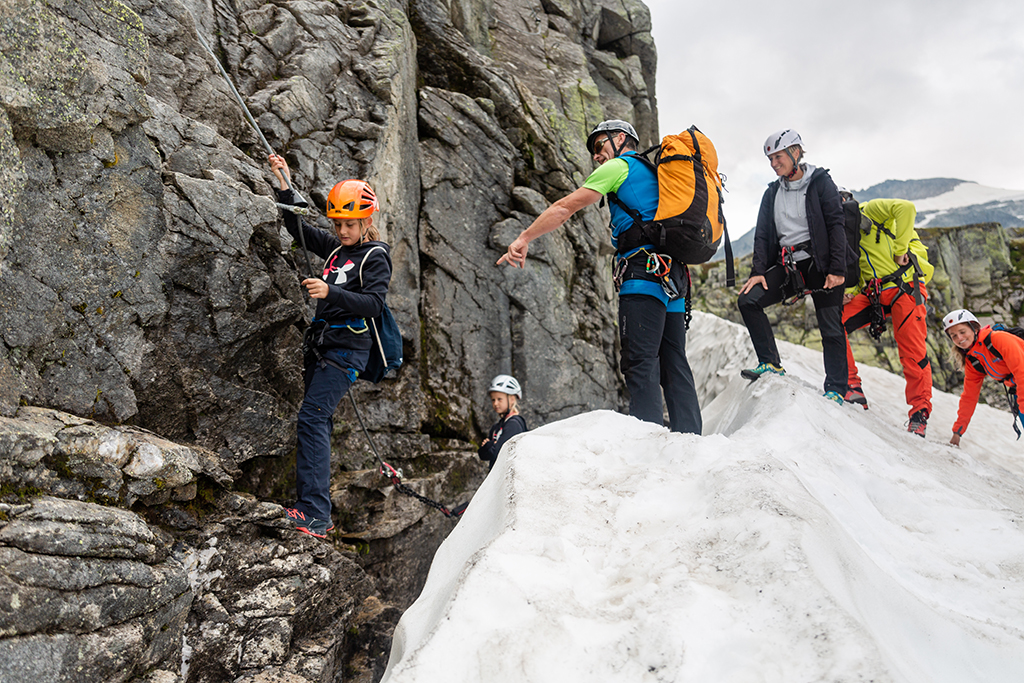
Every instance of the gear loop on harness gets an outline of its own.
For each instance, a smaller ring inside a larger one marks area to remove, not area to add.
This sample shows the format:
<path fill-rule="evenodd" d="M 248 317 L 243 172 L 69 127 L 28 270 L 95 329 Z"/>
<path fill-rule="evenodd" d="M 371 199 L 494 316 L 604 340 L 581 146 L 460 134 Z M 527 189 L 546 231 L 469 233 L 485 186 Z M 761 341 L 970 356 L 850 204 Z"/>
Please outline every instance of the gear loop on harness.
<path fill-rule="evenodd" d="M 795 257 L 795 253 L 809 249 L 812 245 L 808 242 L 788 247 L 781 247 L 780 262 L 784 269 L 786 276 L 782 286 L 784 292 L 792 293 L 781 302 L 783 306 L 792 306 L 808 295 L 819 293 L 831 293 L 834 289 L 818 288 L 808 288 L 803 273 L 799 270 Z"/>
<path fill-rule="evenodd" d="M 885 321 L 887 316 L 891 315 L 892 307 L 899 298 L 905 295 L 913 295 L 917 306 L 924 305 L 924 298 L 921 291 L 921 280 L 923 273 L 916 254 L 907 251 L 908 262 L 892 273 L 881 278 L 873 278 L 867 282 L 862 292 L 868 298 L 871 318 L 869 333 L 875 341 L 880 340 L 885 328 Z M 888 306 L 881 304 L 881 294 L 888 284 L 895 284 L 899 291 Z M 902 278 L 913 267 L 913 284 L 908 282 Z"/>

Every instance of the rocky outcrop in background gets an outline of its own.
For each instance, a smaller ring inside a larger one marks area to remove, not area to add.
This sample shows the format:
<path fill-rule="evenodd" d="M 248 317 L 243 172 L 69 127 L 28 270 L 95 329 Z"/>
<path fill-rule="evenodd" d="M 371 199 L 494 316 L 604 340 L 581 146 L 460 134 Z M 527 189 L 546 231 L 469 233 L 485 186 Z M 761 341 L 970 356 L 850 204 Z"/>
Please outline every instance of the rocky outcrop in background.
<path fill-rule="evenodd" d="M 276 503 L 288 500 L 294 416 L 301 398 L 299 341 L 312 309 L 297 284 L 307 268 L 278 219 L 262 147 L 196 36 L 201 31 L 231 75 L 272 146 L 290 160 L 296 187 L 320 207 L 333 183 L 352 176 L 370 180 L 382 200 L 382 225 L 395 265 L 389 302 L 403 330 L 406 364 L 393 380 L 354 390 L 377 446 L 419 492 L 451 503 L 467 499 L 484 474 L 472 444 L 492 420 L 484 389 L 493 374 L 512 371 L 526 387 L 525 417 L 534 425 L 589 409 L 622 406 L 609 269 L 606 214 L 594 207 L 534 244 L 526 272 L 492 266 L 506 244 L 549 203 L 578 185 L 592 167 L 582 142 L 592 125 L 610 116 L 632 119 L 645 143 L 656 138 L 655 54 L 648 11 L 638 0 L 407 0 L 270 1 L 262 0 L 3 0 L 0 45 L 0 377 L 0 579 L 10 600 L 0 602 L 0 679 L 52 681 L 369 681 L 379 676 L 396 615 L 417 595 L 434 549 L 454 523 L 384 484 L 347 404 L 336 417 L 334 498 L 339 532 L 327 545 L 288 531 Z"/>
<path fill-rule="evenodd" d="M 936 268 L 928 286 L 928 355 L 932 365 L 934 387 L 948 392 L 960 393 L 964 374 L 955 368 L 950 359 L 951 345 L 943 331 L 941 317 L 950 310 L 966 308 L 975 313 L 983 324 L 998 322 L 1011 326 L 1018 325 L 1024 309 L 1024 242 L 1018 230 L 1008 231 L 998 224 L 989 223 L 950 228 L 918 229 L 919 236 L 928 249 L 929 260 Z M 726 289 L 723 262 L 692 269 L 696 285 L 694 292 L 696 308 L 742 324 L 742 319 L 736 306 L 736 290 Z M 820 350 L 821 342 L 812 300 L 806 297 L 792 306 L 773 306 L 766 311 L 778 338 Z M 849 337 L 856 361 L 902 374 L 897 349 L 889 326 L 879 341 L 871 338 L 866 329 L 855 332 Z M 1007 408 L 1003 390 L 993 382 L 983 384 L 982 401 L 1000 408 Z M 750 256 L 737 261 L 737 283 L 743 283 L 750 271 Z"/>

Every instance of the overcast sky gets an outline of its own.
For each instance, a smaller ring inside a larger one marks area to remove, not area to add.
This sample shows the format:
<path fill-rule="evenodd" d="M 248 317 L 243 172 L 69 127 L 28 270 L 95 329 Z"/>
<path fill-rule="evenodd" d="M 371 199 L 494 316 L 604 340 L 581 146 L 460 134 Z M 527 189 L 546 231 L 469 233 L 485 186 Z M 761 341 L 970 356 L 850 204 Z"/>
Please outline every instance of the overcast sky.
<path fill-rule="evenodd" d="M 808 162 L 829 168 L 836 183 L 860 190 L 887 179 L 958 178 L 1000 188 L 1024 189 L 1024 3 L 1020 0 L 870 0 L 840 3 L 800 0 L 784 3 L 744 0 L 701 2 L 681 0 L 644 0 L 650 8 L 659 58 L 657 89 L 661 135 L 678 132 L 694 123 L 717 144 L 721 171 L 727 174 L 726 215 L 734 238 L 753 227 L 764 186 L 776 177 L 760 149 L 766 137 L 779 129 L 794 128 L 803 136 Z"/>

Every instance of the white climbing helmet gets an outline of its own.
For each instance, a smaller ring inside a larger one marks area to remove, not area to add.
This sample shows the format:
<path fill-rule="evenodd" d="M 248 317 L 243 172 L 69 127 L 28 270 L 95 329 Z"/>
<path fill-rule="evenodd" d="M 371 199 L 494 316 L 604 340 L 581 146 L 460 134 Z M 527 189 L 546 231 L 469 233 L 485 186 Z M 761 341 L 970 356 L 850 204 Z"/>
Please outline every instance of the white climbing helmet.
<path fill-rule="evenodd" d="M 766 156 L 770 156 L 775 153 L 783 150 L 787 150 L 790 146 L 798 145 L 802 147 L 802 140 L 800 135 L 795 130 L 789 129 L 785 129 L 772 134 L 768 137 L 764 145 L 764 152 Z"/>
<path fill-rule="evenodd" d="M 496 391 L 522 398 L 522 391 L 519 382 L 512 376 L 503 374 L 494 377 L 491 382 L 488 392 Z"/>
<path fill-rule="evenodd" d="M 957 309 L 947 314 L 943 319 L 944 331 L 948 332 L 949 328 L 957 324 L 964 323 L 977 323 L 980 327 L 980 323 L 974 315 L 969 311 L 965 309 Z"/>

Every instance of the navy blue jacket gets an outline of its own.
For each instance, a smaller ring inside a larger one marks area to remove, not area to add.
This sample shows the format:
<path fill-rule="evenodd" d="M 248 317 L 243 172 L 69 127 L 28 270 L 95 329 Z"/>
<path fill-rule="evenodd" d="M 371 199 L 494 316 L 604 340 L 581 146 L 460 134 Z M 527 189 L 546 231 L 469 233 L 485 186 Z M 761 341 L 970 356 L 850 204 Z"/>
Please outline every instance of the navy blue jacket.
<path fill-rule="evenodd" d="M 502 419 L 492 426 L 488 436 L 489 441 L 478 449 L 478 457 L 489 463 L 489 470 L 493 467 L 502 447 L 511 437 L 528 430 L 524 417 L 517 414 Z"/>
<path fill-rule="evenodd" d="M 806 195 L 806 210 L 811 246 L 810 252 L 816 268 L 820 273 L 845 277 L 847 273 L 847 242 L 845 232 L 845 221 L 840 198 L 835 185 L 825 168 L 816 168 L 811 176 Z M 755 230 L 751 276 L 762 275 L 771 267 L 780 262 L 781 250 L 774 217 L 774 205 L 781 179 L 777 179 L 769 185 L 763 196 Z"/>
<path fill-rule="evenodd" d="M 326 298 L 318 299 L 313 323 L 323 320 L 326 329 L 317 346 L 321 351 L 332 348 L 369 349 L 374 344 L 366 319 L 379 316 L 385 303 L 392 268 L 388 245 L 378 241 L 370 241 L 348 247 L 343 246 L 337 236 L 299 220 L 295 214 L 285 211 L 285 227 L 298 243 L 301 228 L 307 249 L 326 260 L 321 277 L 328 285 L 329 292 Z M 291 190 L 278 190 L 280 203 L 295 204 Z M 384 247 L 376 250 L 362 263 L 368 252 L 375 247 Z M 362 285 L 360 281 L 360 268 L 362 268 Z"/>

